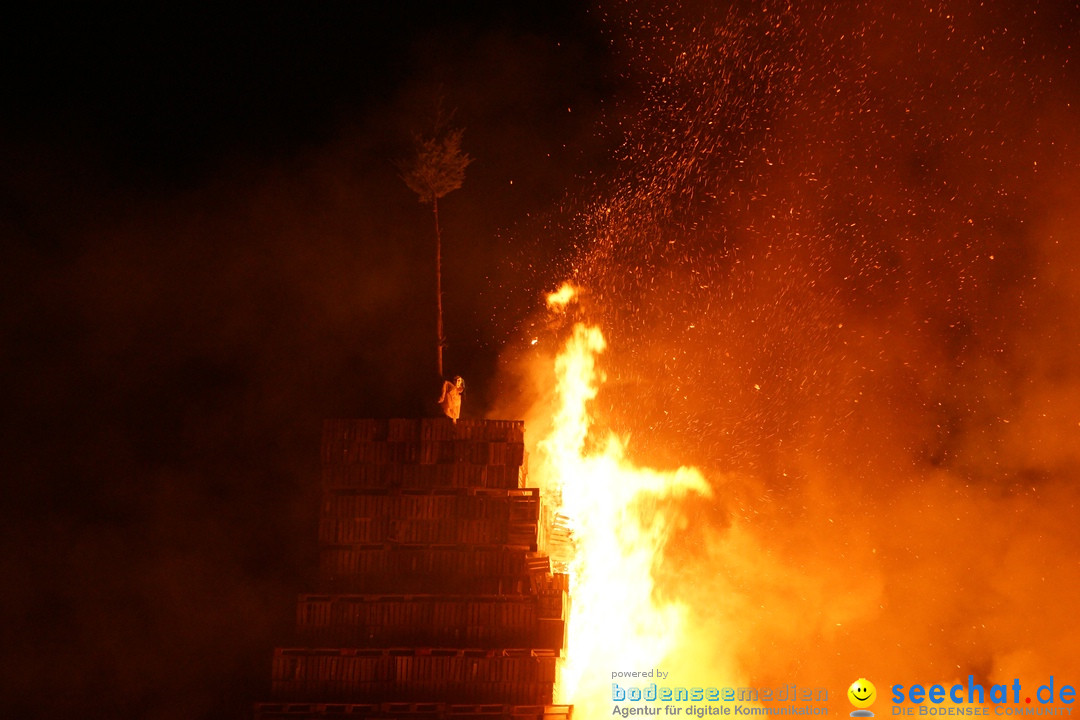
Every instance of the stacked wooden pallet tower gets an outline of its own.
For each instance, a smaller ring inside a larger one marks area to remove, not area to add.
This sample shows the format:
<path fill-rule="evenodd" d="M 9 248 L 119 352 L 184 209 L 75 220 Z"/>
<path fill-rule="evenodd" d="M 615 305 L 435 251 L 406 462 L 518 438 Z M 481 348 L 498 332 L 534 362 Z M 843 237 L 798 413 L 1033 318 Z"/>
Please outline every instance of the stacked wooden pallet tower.
<path fill-rule="evenodd" d="M 572 707 L 552 704 L 556 665 L 565 641 L 566 575 L 552 573 L 549 559 L 540 549 L 542 527 L 539 490 L 526 487 L 522 421 L 428 419 L 327 420 L 322 434 L 323 484 L 319 531 L 321 592 L 299 596 L 297 617 L 297 646 L 274 650 L 271 701 L 255 704 L 256 720 L 356 718 L 366 720 L 569 720 Z"/>

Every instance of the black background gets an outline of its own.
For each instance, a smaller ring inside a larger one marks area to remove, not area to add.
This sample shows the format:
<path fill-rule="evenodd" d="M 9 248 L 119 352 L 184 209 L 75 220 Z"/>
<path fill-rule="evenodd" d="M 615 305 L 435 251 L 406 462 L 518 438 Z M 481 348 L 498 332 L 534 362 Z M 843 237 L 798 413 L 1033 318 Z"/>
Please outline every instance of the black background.
<path fill-rule="evenodd" d="M 2 235 L 0 339 L 4 416 L 3 589 L 5 717 L 37 717 L 77 710 L 80 717 L 243 717 L 268 692 L 271 647 L 289 643 L 296 592 L 312 588 L 319 433 L 323 417 L 434 414 L 434 243 L 430 213 L 398 178 L 396 166 L 440 94 L 465 132 L 464 149 L 475 158 L 462 189 L 442 201 L 449 372 L 469 379 L 466 415 L 481 415 L 490 398 L 497 352 L 555 276 L 543 268 L 565 250 L 536 231 L 544 214 L 604 156 L 596 127 L 616 76 L 595 19 L 575 3 L 449 5 L 334 3 L 194 8 L 152 4 L 121 12 L 103 8 L 43 9 L 4 20 L 2 60 L 4 111 L 0 120 L 0 231 Z"/>

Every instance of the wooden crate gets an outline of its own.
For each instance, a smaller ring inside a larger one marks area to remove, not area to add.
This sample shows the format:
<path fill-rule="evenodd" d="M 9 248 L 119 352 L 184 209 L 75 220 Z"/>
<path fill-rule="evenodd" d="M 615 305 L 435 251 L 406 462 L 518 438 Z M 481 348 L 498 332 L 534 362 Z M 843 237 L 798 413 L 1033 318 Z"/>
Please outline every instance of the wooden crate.
<path fill-rule="evenodd" d="M 313 700 L 326 701 L 345 699 L 353 701 L 390 700 L 408 698 L 413 701 L 438 700 L 483 703 L 542 704 L 551 702 L 558 652 L 542 653 L 535 651 L 509 651 L 493 652 L 441 649 L 406 649 L 360 650 L 345 648 L 277 648 L 274 655 L 271 691 L 279 701 Z"/>
<path fill-rule="evenodd" d="M 255 720 L 334 720 L 350 718 L 354 720 L 469 720 L 572 720 L 572 706 L 560 705 L 469 704 L 433 702 L 331 703 L 322 702 L 316 703 L 261 702 L 255 704 L 254 713 Z"/>

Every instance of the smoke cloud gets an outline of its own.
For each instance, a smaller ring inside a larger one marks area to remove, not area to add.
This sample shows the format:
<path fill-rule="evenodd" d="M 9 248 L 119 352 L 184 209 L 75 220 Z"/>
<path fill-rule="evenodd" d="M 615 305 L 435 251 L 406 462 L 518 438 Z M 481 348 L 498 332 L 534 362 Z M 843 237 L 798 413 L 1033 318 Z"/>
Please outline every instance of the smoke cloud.
<path fill-rule="evenodd" d="M 630 436 L 629 451 L 642 466 L 703 468 L 716 497 L 682 507 L 684 526 L 654 571 L 662 598 L 691 607 L 694 642 L 667 661 L 680 683 L 826 686 L 840 708 L 843 689 L 859 676 L 882 685 L 976 680 L 986 684 L 1077 677 L 1073 613 L 1080 600 L 1076 569 L 1080 540 L 1075 524 L 1078 423 L 1076 224 L 1076 14 L 1065 3 L 991 7 L 962 1 L 897 6 L 741 3 L 722 8 L 686 2 L 676 11 L 625 3 L 606 4 L 603 16 L 635 87 L 610 123 L 623 132 L 617 167 L 591 204 L 561 226 L 582 248 L 565 274 L 587 292 L 587 314 L 603 328 L 610 345 L 601 362 L 608 379 L 592 407 L 599 425 Z M 522 397 L 541 398 L 547 381 L 540 379 Z M 539 349 L 514 351 L 540 366 Z M 546 331 L 538 319 L 528 337 Z"/>

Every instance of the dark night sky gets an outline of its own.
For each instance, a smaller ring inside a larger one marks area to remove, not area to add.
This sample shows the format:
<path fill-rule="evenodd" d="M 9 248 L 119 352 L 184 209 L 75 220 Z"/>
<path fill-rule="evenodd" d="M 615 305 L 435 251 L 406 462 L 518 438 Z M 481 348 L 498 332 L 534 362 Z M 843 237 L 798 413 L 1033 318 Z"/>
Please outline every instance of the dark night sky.
<path fill-rule="evenodd" d="M 598 26 L 576 3 L 484 3 L 421 9 L 420 4 L 308 4 L 199 11 L 149 5 L 122 13 L 92 7 L 6 18 L 1 62 L 6 109 L 0 119 L 2 271 L 5 300 L 0 311 L 0 355 L 5 403 L 3 560 L 5 637 L 0 654 L 7 715 L 42 717 L 77 707 L 81 717 L 241 717 L 268 689 L 271 648 L 288 642 L 295 593 L 311 586 L 314 559 L 314 494 L 321 420 L 326 417 L 415 415 L 434 412 L 433 240 L 429 213 L 397 177 L 395 162 L 407 152 L 410 134 L 440 90 L 466 132 L 464 147 L 475 159 L 463 188 L 443 201 L 449 370 L 470 378 L 472 414 L 488 403 L 497 352 L 554 274 L 532 269 L 565 252 L 557 242 L 538 241 L 537 222 L 605 156 L 596 127 L 616 77 Z"/>

